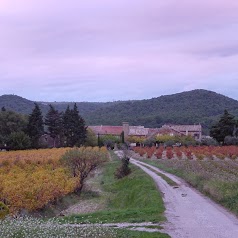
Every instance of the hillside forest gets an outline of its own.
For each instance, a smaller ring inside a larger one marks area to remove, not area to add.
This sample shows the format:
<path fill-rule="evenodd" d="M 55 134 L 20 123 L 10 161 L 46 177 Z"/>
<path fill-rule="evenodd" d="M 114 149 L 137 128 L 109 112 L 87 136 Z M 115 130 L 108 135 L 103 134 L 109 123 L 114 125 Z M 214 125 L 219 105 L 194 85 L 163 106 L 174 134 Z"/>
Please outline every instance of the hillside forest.
<path fill-rule="evenodd" d="M 11 111 L 5 109 L 3 106 L 0 113 L 0 149 L 9 149 L 13 150 L 46 148 L 65 147 L 79 147 L 83 145 L 88 146 L 105 146 L 113 148 L 115 143 L 120 144 L 125 142 L 123 134 L 119 137 L 111 135 L 101 135 L 97 137 L 85 124 L 85 121 L 79 113 L 76 102 L 72 109 L 68 106 L 64 112 L 59 112 L 53 105 L 49 105 L 49 109 L 44 117 L 39 106 L 36 102 L 35 105 L 30 115 L 24 115 Z M 125 141 L 129 143 L 139 143 L 148 146 L 152 146 L 158 143 L 163 143 L 167 146 L 171 146 L 177 143 L 188 146 L 201 144 L 204 145 L 217 145 L 221 144 L 228 145 L 238 145 L 238 122 L 232 114 L 231 115 L 226 109 L 223 114 L 212 127 L 209 133 L 210 133 L 211 138 L 203 138 L 201 142 L 197 142 L 191 137 L 187 136 L 183 137 L 179 136 L 168 136 L 170 135 L 158 136 L 155 135 L 145 138 L 134 136 L 129 136 Z"/>
<path fill-rule="evenodd" d="M 135 126 L 142 125 L 151 128 L 158 128 L 167 123 L 174 124 L 201 124 L 203 128 L 203 134 L 209 135 L 209 132 L 211 128 L 219 119 L 223 114 L 224 109 L 236 117 L 238 116 L 238 101 L 220 94 L 210 91 L 199 89 L 175 94 L 162 96 L 150 99 L 108 102 L 76 102 L 80 114 L 84 119 L 86 125 L 121 125 L 124 120 Z M 34 106 L 34 102 L 15 95 L 4 95 L 0 97 L 0 107 L 4 107 L 8 110 L 14 111 L 26 115 L 30 114 Z M 42 112 L 43 117 L 47 114 L 50 105 L 60 112 L 64 112 L 67 108 L 68 104 L 72 108 L 75 104 L 72 102 L 37 102 Z"/>

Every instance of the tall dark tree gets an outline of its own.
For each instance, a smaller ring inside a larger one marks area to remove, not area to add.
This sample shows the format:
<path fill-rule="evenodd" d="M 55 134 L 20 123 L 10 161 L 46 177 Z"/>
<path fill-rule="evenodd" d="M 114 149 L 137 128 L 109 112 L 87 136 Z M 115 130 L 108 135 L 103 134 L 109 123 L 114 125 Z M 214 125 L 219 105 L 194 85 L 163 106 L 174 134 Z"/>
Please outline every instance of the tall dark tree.
<path fill-rule="evenodd" d="M 218 141 L 223 143 L 226 136 L 233 136 L 235 132 L 236 126 L 236 122 L 233 115 L 229 114 L 227 110 L 225 110 L 224 113 L 218 122 L 212 128 L 210 132 L 210 135 Z"/>
<path fill-rule="evenodd" d="M 29 116 L 29 121 L 27 127 L 27 133 L 31 140 L 32 147 L 35 148 L 39 148 L 40 146 L 39 141 L 40 137 L 44 134 L 44 125 L 42 113 L 40 107 L 39 109 L 39 105 L 36 103 L 35 102 L 35 107 L 32 112 Z"/>
<path fill-rule="evenodd" d="M 73 111 L 72 109 L 72 114 L 74 121 L 75 134 L 74 139 L 75 145 L 81 146 L 80 145 L 84 144 L 86 137 L 87 131 L 87 127 L 85 125 L 85 121 L 79 114 L 79 112 L 76 103 L 74 105 Z"/>
<path fill-rule="evenodd" d="M 85 125 L 85 121 L 84 120 L 79 114 L 79 112 L 76 103 L 74 104 L 74 108 L 70 110 L 69 105 L 67 108 L 63 116 L 64 133 L 66 144 L 66 145 L 71 147 L 76 145 L 78 146 L 82 145 L 85 141 L 86 138 L 87 128 Z"/>
<path fill-rule="evenodd" d="M 6 107 L 5 109 L 4 105 L 1 109 L 2 112 L 6 111 Z"/>
<path fill-rule="evenodd" d="M 62 138 L 61 137 L 63 132 L 62 115 L 62 114 L 57 111 L 51 104 L 50 107 L 50 108 L 46 115 L 45 120 L 45 124 L 48 128 L 49 135 L 53 138 L 53 147 L 56 147 L 56 141 L 58 147 L 60 143 Z"/>
<path fill-rule="evenodd" d="M 64 142 L 65 146 L 72 146 L 71 143 L 72 145 L 71 141 L 71 137 L 73 136 L 73 125 L 72 127 L 73 123 L 72 112 L 69 107 L 70 106 L 68 106 L 65 111 L 63 115 L 63 126 Z"/>

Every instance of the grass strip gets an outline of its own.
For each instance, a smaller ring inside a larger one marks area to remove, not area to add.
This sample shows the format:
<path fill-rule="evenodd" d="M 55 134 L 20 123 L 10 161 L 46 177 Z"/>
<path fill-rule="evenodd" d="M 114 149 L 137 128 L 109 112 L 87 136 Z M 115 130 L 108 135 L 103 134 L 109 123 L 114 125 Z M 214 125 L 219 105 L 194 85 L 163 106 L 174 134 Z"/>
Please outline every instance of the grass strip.
<path fill-rule="evenodd" d="M 159 172 L 155 169 L 154 169 L 149 166 L 143 164 L 143 166 L 144 166 L 154 172 L 159 176 L 165 180 L 170 186 L 178 186 L 178 184 L 174 181 L 165 175 Z M 146 161 L 145 163 L 147 163 Z"/>
<path fill-rule="evenodd" d="M 163 214 L 165 209 L 161 195 L 156 186 L 152 178 L 143 171 L 135 166 L 131 165 L 132 173 L 128 176 L 118 180 L 114 177 L 114 173 L 121 163 L 115 155 L 111 154 L 112 159 L 113 160 L 104 164 L 104 172 L 101 181 L 102 187 L 106 194 L 107 204 L 105 210 L 87 214 L 80 214 L 62 218 L 65 222 L 78 223 L 93 223 L 130 222 L 136 223 L 143 222 L 158 222 L 166 220 Z"/>

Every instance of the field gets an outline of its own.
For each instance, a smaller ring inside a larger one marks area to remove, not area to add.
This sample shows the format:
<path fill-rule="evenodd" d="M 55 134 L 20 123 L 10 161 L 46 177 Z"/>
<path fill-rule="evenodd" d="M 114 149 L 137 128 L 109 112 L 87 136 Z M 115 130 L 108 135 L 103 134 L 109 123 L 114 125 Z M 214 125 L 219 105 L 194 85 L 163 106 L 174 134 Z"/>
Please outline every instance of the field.
<path fill-rule="evenodd" d="M 96 195 L 91 193 L 96 203 L 104 200 L 105 205 L 104 209 L 93 213 L 83 214 L 78 214 L 66 217 L 49 219 L 32 218 L 27 216 L 22 218 L 14 219 L 8 218 L 4 220 L 0 220 L 0 236 L 3 237 L 41 237 L 139 237 L 147 238 L 160 237 L 169 237 L 168 235 L 157 232 L 152 233 L 148 232 L 134 231 L 126 229 L 116 229 L 113 227 L 104 227 L 103 223 L 113 223 L 130 222 L 134 223 L 149 222 L 157 222 L 151 227 L 148 225 L 147 229 L 155 228 L 159 230 L 162 228 L 157 224 L 166 220 L 163 214 L 164 207 L 161 195 L 151 178 L 138 168 L 132 166 L 132 172 L 129 176 L 119 180 L 115 178 L 114 174 L 116 170 L 121 163 L 115 154 L 111 153 L 111 160 L 100 164 L 101 175 L 94 178 L 100 192 Z M 4 198 L 12 213 L 26 209 L 32 209 L 28 203 L 36 207 L 41 205 L 34 199 L 34 196 L 43 196 L 41 200 L 42 202 L 46 190 L 48 195 L 55 194 L 54 191 L 63 191 L 63 193 L 58 193 L 50 201 L 56 200 L 59 196 L 63 196 L 67 191 L 62 189 L 72 186 L 70 192 L 74 190 L 79 181 L 70 175 L 70 171 L 62 164 L 60 159 L 68 149 L 48 149 L 46 150 L 38 150 L 11 152 L 1 153 L 0 166 L 1 172 L 4 172 L 5 177 L 1 175 L 1 199 Z M 83 152 L 89 154 L 98 154 L 104 162 L 109 153 L 103 148 L 101 149 L 95 148 L 82 148 Z M 90 191 L 82 190 L 82 199 L 91 201 Z M 45 175 L 39 176 L 33 181 L 39 169 Z M 16 201 L 16 204 L 11 205 L 10 201 Z M 37 186 L 39 186 L 39 190 L 34 190 Z M 30 192 L 33 197 L 28 197 Z M 17 199 L 21 200 L 18 204 Z M 10 190 L 9 194 L 5 192 Z M 5 185 L 8 184 L 10 188 Z M 14 198 L 17 200 L 10 200 Z"/>
<path fill-rule="evenodd" d="M 166 171 L 177 175 L 183 178 L 190 184 L 199 190 L 238 215 L 238 147 L 232 146 L 226 146 L 222 147 L 190 147 L 186 148 L 184 147 L 166 148 L 168 149 L 160 148 L 159 149 L 153 148 L 135 148 L 135 152 L 143 158 L 145 162 L 156 166 Z"/>
<path fill-rule="evenodd" d="M 192 146 L 190 147 L 173 147 L 175 148 L 170 147 L 166 148 L 162 147 L 157 148 L 155 147 L 135 147 L 134 150 L 137 153 L 141 156 L 143 156 L 147 158 L 152 158 L 152 156 L 156 157 L 158 159 L 166 158 L 169 159 L 175 158 L 175 159 L 206 160 L 210 159 L 211 160 L 216 160 L 221 159 L 219 160 L 229 159 L 234 160 L 238 158 L 238 147 L 236 146 L 198 146 L 194 147 Z"/>
<path fill-rule="evenodd" d="M 131 165 L 132 173 L 122 179 L 116 179 L 114 175 L 116 169 L 120 166 L 120 162 L 115 154 L 111 151 L 111 160 L 108 162 L 103 164 L 102 167 L 103 171 L 102 176 L 95 178 L 99 185 L 98 189 L 102 191 L 98 196 L 92 199 L 99 203 L 104 199 L 106 205 L 103 210 L 100 210 L 96 212 L 85 214 L 78 214 L 62 218 L 61 223 L 84 224 L 91 224 L 98 223 L 102 224 L 111 223 L 135 223 L 140 224 L 146 222 L 151 222 L 155 224 L 147 229 L 156 228 L 161 229 L 161 227 L 156 227 L 158 223 L 160 224 L 165 221 L 164 210 L 165 210 L 161 194 L 158 190 L 152 178 L 151 178 L 144 172 L 135 166 Z M 145 238 L 154 237 L 169 237 L 168 235 L 157 232 L 149 232 L 131 231 L 127 229 L 116 229 L 116 237 L 141 237 Z M 145 228 L 145 224 L 140 226 Z"/>
<path fill-rule="evenodd" d="M 74 176 L 68 167 L 63 164 L 61 157 L 70 149 L 64 148 L 59 149 L 47 149 L 23 151 L 1 152 L 0 155 L 0 201 L 4 202 L 9 208 L 12 215 L 24 211 L 29 212 L 44 208 L 48 204 L 56 201 L 60 198 L 75 191 L 79 187 L 81 186 L 80 176 Z M 86 158 L 88 157 L 85 164 L 93 162 L 89 158 L 105 159 L 107 156 L 107 152 L 105 149 L 93 148 L 80 148 L 80 150 L 82 155 Z"/>
<path fill-rule="evenodd" d="M 103 196 L 106 201 L 107 206 L 105 210 L 87 215 L 77 215 L 72 217 L 72 221 L 82 222 L 99 223 L 118 222 L 159 222 L 164 220 L 163 211 L 164 213 L 164 208 L 162 198 L 160 193 L 157 189 L 152 179 L 142 171 L 136 167 L 132 165 L 132 173 L 124 178 L 119 180 L 115 178 L 114 174 L 118 166 L 120 166 L 120 162 L 115 155 L 111 155 L 113 160 L 104 165 L 104 171 L 101 180 L 101 188 L 104 192 Z M 69 221 L 71 221 L 70 217 Z"/>

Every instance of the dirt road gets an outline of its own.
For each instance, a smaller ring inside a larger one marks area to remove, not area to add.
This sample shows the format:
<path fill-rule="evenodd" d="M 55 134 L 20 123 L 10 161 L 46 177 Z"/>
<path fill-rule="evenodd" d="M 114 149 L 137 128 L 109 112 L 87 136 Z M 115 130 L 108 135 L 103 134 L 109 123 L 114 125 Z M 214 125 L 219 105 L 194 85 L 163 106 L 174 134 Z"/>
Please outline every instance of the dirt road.
<path fill-rule="evenodd" d="M 164 231 L 169 234 L 173 238 L 238 238 L 238 219 L 223 208 L 204 196 L 194 189 L 190 187 L 181 179 L 171 174 L 162 171 L 157 168 L 131 158 L 129 162 L 139 167 L 152 177 L 163 194 L 163 198 L 166 209 L 165 215 L 168 221 L 164 225 Z M 164 180 L 154 172 L 152 170 L 162 173 L 177 183 L 179 186 L 171 186 Z"/>

